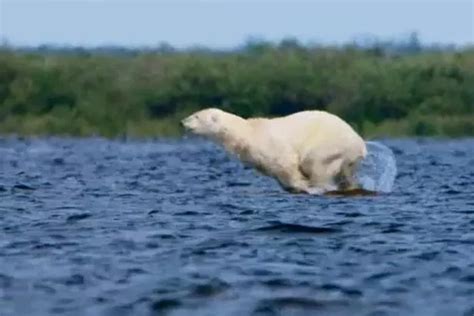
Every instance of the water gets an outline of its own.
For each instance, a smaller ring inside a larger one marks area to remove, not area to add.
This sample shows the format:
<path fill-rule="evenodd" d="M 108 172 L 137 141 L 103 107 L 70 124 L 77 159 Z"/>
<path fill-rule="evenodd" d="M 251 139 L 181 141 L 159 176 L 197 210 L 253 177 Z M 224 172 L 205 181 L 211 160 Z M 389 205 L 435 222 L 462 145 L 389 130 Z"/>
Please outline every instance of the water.
<path fill-rule="evenodd" d="M 367 151 L 367 155 L 360 164 L 356 173 L 356 178 L 360 186 L 364 189 L 368 191 L 386 193 L 392 192 L 397 172 L 396 161 L 395 155 L 391 149 L 385 145 L 379 142 L 370 141 L 366 143 Z"/>
<path fill-rule="evenodd" d="M 474 315 L 474 139 L 454 140 L 394 140 L 381 142 L 394 150 L 398 172 L 392 192 L 374 196 L 340 197 L 292 195 L 282 191 L 274 181 L 246 168 L 212 144 L 193 140 L 124 142 L 95 139 L 46 139 L 26 140 L 7 138 L 0 140 L 0 315 L 368 315 Z"/>

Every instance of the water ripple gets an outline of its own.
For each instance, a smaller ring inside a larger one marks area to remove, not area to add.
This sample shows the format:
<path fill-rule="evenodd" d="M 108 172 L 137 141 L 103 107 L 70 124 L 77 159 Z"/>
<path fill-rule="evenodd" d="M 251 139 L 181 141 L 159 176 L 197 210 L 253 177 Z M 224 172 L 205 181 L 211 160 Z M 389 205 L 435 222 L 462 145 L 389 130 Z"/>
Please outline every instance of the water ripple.
<path fill-rule="evenodd" d="M 473 231 L 474 139 L 446 140 L 394 140 L 383 142 L 395 152 L 398 173 L 392 193 L 352 197 L 292 195 L 282 191 L 275 182 L 244 166 L 210 143 L 192 140 L 112 141 L 101 139 L 38 138 L 34 139 L 2 138 L 0 142 L 0 312 L 2 316 L 43 315 L 330 315 L 473 315 L 474 280 Z"/>

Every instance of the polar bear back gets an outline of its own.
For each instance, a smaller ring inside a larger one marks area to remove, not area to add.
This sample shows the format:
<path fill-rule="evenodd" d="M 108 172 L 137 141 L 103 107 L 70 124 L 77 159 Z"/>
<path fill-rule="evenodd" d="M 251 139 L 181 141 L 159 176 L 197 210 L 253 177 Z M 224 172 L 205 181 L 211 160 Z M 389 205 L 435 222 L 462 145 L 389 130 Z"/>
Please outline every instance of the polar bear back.
<path fill-rule="evenodd" d="M 332 148 L 336 151 L 351 151 L 353 155 L 360 156 L 365 156 L 366 152 L 365 144 L 363 140 L 353 129 L 350 125 L 335 115 L 322 111 L 303 111 L 288 116 L 270 119 L 250 119 L 250 124 L 259 124 L 258 130 L 272 138 L 278 143 L 291 144 L 300 156 L 304 156 L 318 147 Z"/>

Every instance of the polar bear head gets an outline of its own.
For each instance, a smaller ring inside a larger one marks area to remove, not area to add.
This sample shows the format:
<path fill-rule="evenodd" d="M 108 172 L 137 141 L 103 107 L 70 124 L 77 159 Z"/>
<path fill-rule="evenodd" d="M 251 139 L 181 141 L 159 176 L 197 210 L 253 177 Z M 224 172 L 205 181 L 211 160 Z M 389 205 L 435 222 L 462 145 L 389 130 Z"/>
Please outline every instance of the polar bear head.
<path fill-rule="evenodd" d="M 225 129 L 226 125 L 224 121 L 227 113 L 219 109 L 215 108 L 209 108 L 194 113 L 181 121 L 181 125 L 188 131 L 194 134 L 207 137 L 218 138 L 221 134 L 225 133 Z"/>

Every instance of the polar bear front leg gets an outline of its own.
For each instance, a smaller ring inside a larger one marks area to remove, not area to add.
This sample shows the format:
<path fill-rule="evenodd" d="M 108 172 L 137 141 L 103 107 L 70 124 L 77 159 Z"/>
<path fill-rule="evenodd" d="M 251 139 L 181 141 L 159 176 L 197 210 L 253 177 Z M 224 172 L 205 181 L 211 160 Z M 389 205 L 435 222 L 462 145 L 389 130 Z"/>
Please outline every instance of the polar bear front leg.
<path fill-rule="evenodd" d="M 311 189 L 309 186 L 308 178 L 307 180 L 302 173 L 296 168 L 287 169 L 283 170 L 276 175 L 277 180 L 281 186 L 283 188 L 287 191 L 293 193 L 307 193 L 312 194 Z"/>

